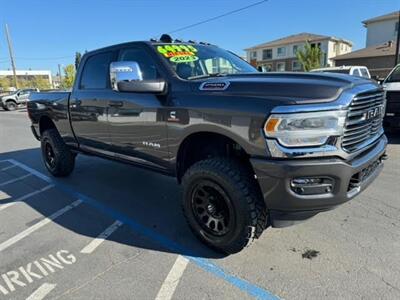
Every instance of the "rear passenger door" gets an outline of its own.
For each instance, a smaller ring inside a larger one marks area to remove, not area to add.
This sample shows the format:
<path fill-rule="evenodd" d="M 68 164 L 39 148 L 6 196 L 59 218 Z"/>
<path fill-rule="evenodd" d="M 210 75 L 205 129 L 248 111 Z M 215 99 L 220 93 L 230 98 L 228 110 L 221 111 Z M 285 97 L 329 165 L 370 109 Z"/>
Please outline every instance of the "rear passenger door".
<path fill-rule="evenodd" d="M 83 62 L 83 68 L 76 83 L 69 103 L 70 111 L 70 116 L 74 133 L 80 146 L 86 150 L 109 151 L 111 146 L 111 142 L 107 117 L 107 113 L 109 105 L 109 101 L 112 96 L 113 92 L 110 87 L 109 70 L 110 63 L 116 58 L 116 51 L 103 52 L 95 53 L 88 57 Z M 112 154 L 111 152 L 106 154 Z"/>

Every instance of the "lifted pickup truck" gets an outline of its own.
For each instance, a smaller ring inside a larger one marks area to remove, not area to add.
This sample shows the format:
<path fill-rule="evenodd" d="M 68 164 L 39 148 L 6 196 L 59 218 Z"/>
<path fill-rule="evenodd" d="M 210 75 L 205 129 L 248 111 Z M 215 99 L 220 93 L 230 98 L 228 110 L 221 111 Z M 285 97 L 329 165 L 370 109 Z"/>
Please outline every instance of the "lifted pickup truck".
<path fill-rule="evenodd" d="M 173 176 L 183 185 L 183 211 L 194 234 L 209 246 L 226 253 L 238 252 L 256 238 L 268 227 L 284 227 L 306 219 L 350 200 L 372 183 L 382 169 L 387 141 L 382 128 L 385 99 L 381 87 L 369 80 L 341 74 L 283 73 L 268 74 L 260 73 L 241 58 L 216 46 L 198 42 L 164 41 L 134 42 L 108 47 L 85 54 L 80 65 L 72 92 L 35 93 L 28 103 L 28 112 L 31 119 L 33 135 L 40 140 L 44 164 L 53 176 L 67 176 L 73 171 L 76 153 L 89 154 L 133 164 Z"/>
<path fill-rule="evenodd" d="M 29 97 L 32 92 L 38 92 L 39 90 L 31 88 L 29 89 L 19 89 L 13 93 L 7 95 L 0 98 L 0 105 L 3 109 L 7 111 L 11 111 L 16 110 L 19 106 L 24 105 L 26 105 L 27 102 Z"/>

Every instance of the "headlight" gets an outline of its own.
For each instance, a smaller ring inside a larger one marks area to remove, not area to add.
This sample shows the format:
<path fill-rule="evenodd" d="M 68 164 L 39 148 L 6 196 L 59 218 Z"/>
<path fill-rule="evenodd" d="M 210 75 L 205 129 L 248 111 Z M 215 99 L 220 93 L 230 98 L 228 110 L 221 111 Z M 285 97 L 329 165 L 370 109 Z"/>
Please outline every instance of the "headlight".
<path fill-rule="evenodd" d="M 291 114 L 272 114 L 265 123 L 264 130 L 266 136 L 270 138 L 276 138 L 282 146 L 291 147 L 318 146 L 325 144 L 329 137 L 342 135 L 347 111 L 326 111 L 324 112 L 301 113 Z"/>

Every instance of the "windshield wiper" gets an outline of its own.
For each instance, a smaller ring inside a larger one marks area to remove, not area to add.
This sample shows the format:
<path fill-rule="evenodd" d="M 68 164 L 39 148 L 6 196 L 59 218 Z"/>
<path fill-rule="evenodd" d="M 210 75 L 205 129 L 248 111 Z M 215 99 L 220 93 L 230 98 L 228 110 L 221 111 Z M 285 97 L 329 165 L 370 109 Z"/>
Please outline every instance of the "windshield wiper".
<path fill-rule="evenodd" d="M 199 75 L 188 77 L 189 80 L 198 79 L 213 77 L 222 77 L 227 75 L 227 73 L 223 73 L 218 72 L 214 73 L 211 73 L 207 74 Z"/>

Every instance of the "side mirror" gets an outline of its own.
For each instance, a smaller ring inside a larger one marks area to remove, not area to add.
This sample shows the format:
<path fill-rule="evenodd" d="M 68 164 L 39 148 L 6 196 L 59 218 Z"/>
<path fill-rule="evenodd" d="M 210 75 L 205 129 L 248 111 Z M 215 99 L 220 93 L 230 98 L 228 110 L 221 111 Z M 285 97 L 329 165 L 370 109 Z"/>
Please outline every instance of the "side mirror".
<path fill-rule="evenodd" d="M 112 62 L 110 65 L 110 74 L 111 86 L 114 91 L 123 92 L 150 93 L 164 93 L 166 88 L 166 83 L 163 79 L 149 80 L 143 80 L 142 73 L 140 67 L 138 63 L 133 61 L 123 61 L 119 62 Z"/>

